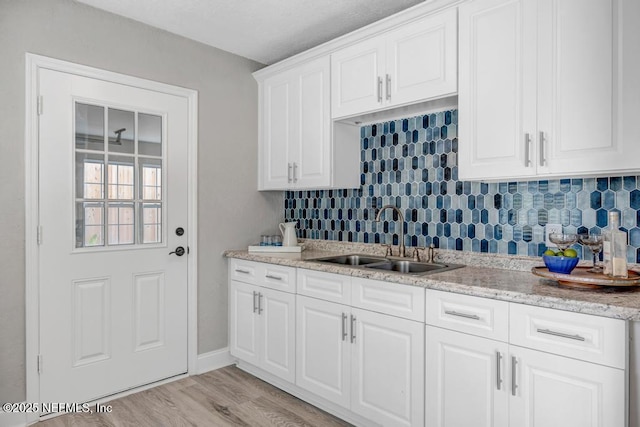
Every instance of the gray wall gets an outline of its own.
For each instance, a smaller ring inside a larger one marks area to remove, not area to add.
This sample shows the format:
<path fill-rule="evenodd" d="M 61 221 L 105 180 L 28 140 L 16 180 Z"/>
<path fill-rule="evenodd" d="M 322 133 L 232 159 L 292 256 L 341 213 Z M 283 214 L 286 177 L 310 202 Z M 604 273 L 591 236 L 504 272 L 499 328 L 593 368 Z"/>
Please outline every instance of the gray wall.
<path fill-rule="evenodd" d="M 0 0 L 0 151 L 0 353 L 0 402 L 25 400 L 24 197 L 24 137 L 25 51 L 197 90 L 199 94 L 199 160 L 198 169 L 199 201 L 198 352 L 202 353 L 226 347 L 227 343 L 227 309 L 226 260 L 220 255 L 224 249 L 244 247 L 264 231 L 274 231 L 282 216 L 282 193 L 257 193 L 257 85 L 250 73 L 260 68 L 261 64 L 68 0 Z"/>

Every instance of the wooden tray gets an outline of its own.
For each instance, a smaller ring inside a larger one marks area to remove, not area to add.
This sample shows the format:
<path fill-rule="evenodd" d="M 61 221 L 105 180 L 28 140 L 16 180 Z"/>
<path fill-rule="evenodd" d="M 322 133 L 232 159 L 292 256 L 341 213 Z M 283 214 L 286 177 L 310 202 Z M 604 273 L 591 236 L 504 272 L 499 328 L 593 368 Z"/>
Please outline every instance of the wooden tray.
<path fill-rule="evenodd" d="M 581 266 L 577 267 L 569 274 L 565 274 L 550 272 L 547 267 L 542 266 L 532 268 L 532 273 L 538 276 L 557 281 L 559 284 L 570 287 L 585 288 L 596 288 L 604 286 L 618 286 L 623 287 L 636 286 L 640 285 L 640 273 L 632 270 L 628 270 L 629 278 L 616 278 L 610 277 L 601 273 L 595 273 L 587 271 L 592 267 L 586 266 Z"/>

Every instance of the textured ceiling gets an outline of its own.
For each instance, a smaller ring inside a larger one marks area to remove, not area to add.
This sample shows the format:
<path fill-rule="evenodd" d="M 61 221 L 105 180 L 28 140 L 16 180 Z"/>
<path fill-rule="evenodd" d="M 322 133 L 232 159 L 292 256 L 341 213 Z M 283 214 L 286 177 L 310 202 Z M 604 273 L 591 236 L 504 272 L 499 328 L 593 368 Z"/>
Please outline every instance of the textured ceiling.
<path fill-rule="evenodd" d="M 268 65 L 332 39 L 417 4 L 423 0 L 76 0 L 88 5 L 114 13 L 236 54 Z"/>

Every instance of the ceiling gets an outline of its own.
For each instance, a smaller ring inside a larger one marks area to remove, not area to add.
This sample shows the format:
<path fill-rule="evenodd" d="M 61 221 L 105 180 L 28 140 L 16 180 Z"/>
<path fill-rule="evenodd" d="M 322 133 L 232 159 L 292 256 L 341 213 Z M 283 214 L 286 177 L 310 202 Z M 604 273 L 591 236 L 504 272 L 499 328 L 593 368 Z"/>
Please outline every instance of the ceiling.
<path fill-rule="evenodd" d="M 268 65 L 303 51 L 419 3 L 423 0 L 76 0 L 82 3 L 117 14 L 256 61 Z"/>

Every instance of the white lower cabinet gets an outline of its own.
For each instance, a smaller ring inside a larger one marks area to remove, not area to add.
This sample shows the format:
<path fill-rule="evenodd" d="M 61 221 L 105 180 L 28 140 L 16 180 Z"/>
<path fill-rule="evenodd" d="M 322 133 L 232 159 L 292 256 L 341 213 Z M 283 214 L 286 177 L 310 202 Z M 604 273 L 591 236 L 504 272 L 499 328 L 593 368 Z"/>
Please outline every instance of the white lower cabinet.
<path fill-rule="evenodd" d="M 627 391 L 629 333 L 626 321 L 446 292 L 316 271 L 232 259 L 230 266 L 230 353 L 241 361 L 259 369 L 257 375 L 276 384 L 289 384 L 292 392 L 359 425 L 450 427 L 627 427 L 628 396 Z"/>
<path fill-rule="evenodd" d="M 508 364 L 513 365 L 511 375 L 516 374 L 511 379 L 509 400 L 510 426 L 527 427 L 544 427 L 551 426 L 574 427 L 622 427 L 626 426 L 625 415 L 625 370 L 618 369 L 519 347 L 511 346 Z"/>
<path fill-rule="evenodd" d="M 297 363 L 296 384 L 301 387 L 329 401 L 348 408 L 350 404 L 350 377 L 349 373 L 350 357 L 350 344 L 348 332 L 349 327 L 348 322 L 349 306 L 297 295 L 296 300 L 297 321 L 296 346 Z"/>
<path fill-rule="evenodd" d="M 297 332 L 297 366 L 296 385 L 346 408 L 359 415 L 385 426 L 420 426 L 424 424 L 423 398 L 424 376 L 424 323 L 358 309 L 344 305 L 298 295 L 297 300 L 298 327 Z"/>
<path fill-rule="evenodd" d="M 505 427 L 509 425 L 507 369 L 508 344 L 497 341 L 431 326 L 426 326 L 426 385 L 425 398 L 426 426 L 431 427 Z"/>
<path fill-rule="evenodd" d="M 444 292 L 427 290 L 427 308 L 441 307 L 426 313 L 426 372 L 425 405 L 427 427 L 556 427 L 626 427 L 626 400 L 625 339 L 627 327 L 624 321 L 519 304 L 502 302 Z"/>
<path fill-rule="evenodd" d="M 295 295 L 290 293 L 278 291 L 237 281 L 231 281 L 230 294 L 230 353 L 234 356 L 281 378 L 291 382 L 295 380 Z"/>

